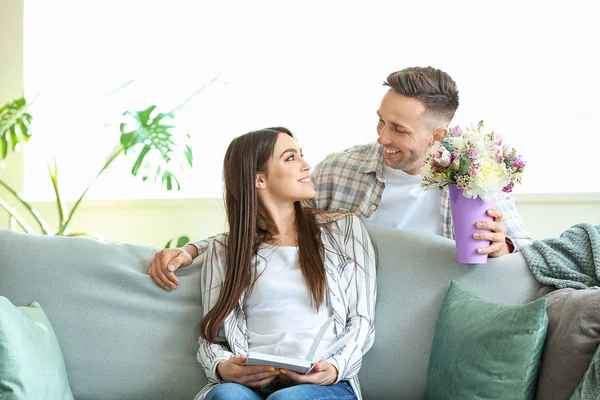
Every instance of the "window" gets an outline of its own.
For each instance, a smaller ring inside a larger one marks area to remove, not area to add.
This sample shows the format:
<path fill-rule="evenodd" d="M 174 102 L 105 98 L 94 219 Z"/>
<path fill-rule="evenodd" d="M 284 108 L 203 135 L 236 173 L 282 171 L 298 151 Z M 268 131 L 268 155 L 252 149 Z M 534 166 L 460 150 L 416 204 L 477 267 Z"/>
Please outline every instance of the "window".
<path fill-rule="evenodd" d="M 595 143 L 600 132 L 596 122 L 600 105 L 600 82 L 596 77 L 600 64 L 593 56 L 600 30 L 589 3 L 568 3 L 568 7 L 539 2 L 519 2 L 519 10 L 493 3 L 436 1 L 432 3 L 385 1 L 352 4 L 346 1 L 265 2 L 121 1 L 54 1 L 28 0 L 25 4 L 25 87 L 27 96 L 40 95 L 34 107 L 33 137 L 25 152 L 26 197 L 41 200 L 53 196 L 44 163 L 55 154 L 65 198 L 78 198 L 118 142 L 122 112 L 157 104 L 162 112 L 180 106 L 175 115 L 177 127 L 192 135 L 196 167 L 182 175 L 182 191 L 172 193 L 124 173 L 134 162 L 124 158 L 100 178 L 88 198 L 102 199 L 164 197 L 221 197 L 221 162 L 227 145 L 234 136 L 267 126 L 284 126 L 294 131 L 313 166 L 331 152 L 375 140 L 376 110 L 385 90 L 380 84 L 389 72 L 413 65 L 432 65 L 447 71 L 459 85 L 461 105 L 452 124 L 463 124 L 484 119 L 487 127 L 500 132 L 528 161 L 523 184 L 517 192 L 600 192 L 600 181 L 592 175 L 596 168 Z"/>

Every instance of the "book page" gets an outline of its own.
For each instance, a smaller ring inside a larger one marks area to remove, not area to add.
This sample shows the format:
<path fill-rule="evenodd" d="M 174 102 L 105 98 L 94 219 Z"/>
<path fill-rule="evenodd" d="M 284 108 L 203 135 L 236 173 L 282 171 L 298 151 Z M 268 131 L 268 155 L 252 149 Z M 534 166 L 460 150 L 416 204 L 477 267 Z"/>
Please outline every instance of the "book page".
<path fill-rule="evenodd" d="M 273 366 L 276 368 L 282 368 L 305 374 L 310 373 L 314 367 L 314 357 L 325 334 L 333 321 L 334 317 L 332 316 L 325 321 L 320 328 L 308 352 L 306 359 L 279 356 L 255 352 L 250 351 L 247 355 L 248 359 L 244 365 L 268 365 Z M 331 351 L 332 346 L 325 351 Z"/>
<path fill-rule="evenodd" d="M 315 362 L 314 357 L 317 351 L 322 339 L 324 336 L 327 330 L 333 321 L 334 316 L 332 316 L 326 320 L 321 327 L 318 332 L 311 346 L 307 355 L 306 359 L 310 361 Z"/>
<path fill-rule="evenodd" d="M 343 337 L 335 342 L 323 351 L 318 353 L 312 360 L 315 363 L 324 360 L 328 358 L 349 342 L 352 336 L 353 331 L 358 330 L 355 328 L 349 332 Z"/>
<path fill-rule="evenodd" d="M 306 374 L 312 371 L 314 365 L 311 361 L 295 358 L 278 356 L 255 352 L 249 352 L 247 355 L 248 358 L 245 365 L 266 365 L 275 367 L 277 369 L 282 368 L 294 371 L 299 373 Z"/>

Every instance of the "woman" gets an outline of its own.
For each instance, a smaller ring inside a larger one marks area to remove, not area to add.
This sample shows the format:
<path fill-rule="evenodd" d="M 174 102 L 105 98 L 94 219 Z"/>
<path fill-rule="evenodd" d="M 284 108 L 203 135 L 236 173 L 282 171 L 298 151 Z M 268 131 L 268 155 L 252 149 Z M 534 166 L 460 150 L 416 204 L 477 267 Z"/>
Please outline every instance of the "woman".
<path fill-rule="evenodd" d="M 187 249 L 169 253 L 168 260 L 183 254 L 183 265 L 189 265 L 194 255 L 202 258 L 203 271 L 201 279 L 204 316 L 198 325 L 199 341 L 198 360 L 203 366 L 209 382 L 195 399 L 361 399 L 357 375 L 363 356 L 373 344 L 376 289 L 375 272 L 375 254 L 367 232 L 361 221 L 355 215 L 329 213 L 302 206 L 301 202 L 313 198 L 316 193 L 309 174 L 310 169 L 290 131 L 284 128 L 269 128 L 244 134 L 232 141 L 225 155 L 224 168 L 225 194 L 229 233 L 220 235 L 196 247 L 188 245 Z M 247 352 L 256 352 L 304 359 L 320 329 L 323 333 L 319 349 L 328 348 L 309 374 L 301 374 L 267 365 L 245 365 Z M 174 270 L 172 262 L 160 263 L 153 261 L 149 272 L 157 282 Z"/>

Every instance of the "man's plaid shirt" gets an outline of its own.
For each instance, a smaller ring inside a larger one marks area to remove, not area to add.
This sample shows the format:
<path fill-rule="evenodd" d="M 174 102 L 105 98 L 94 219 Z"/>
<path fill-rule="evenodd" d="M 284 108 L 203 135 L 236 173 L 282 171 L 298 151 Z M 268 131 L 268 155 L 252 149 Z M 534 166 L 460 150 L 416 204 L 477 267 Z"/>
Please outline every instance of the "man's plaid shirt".
<path fill-rule="evenodd" d="M 380 203 L 385 186 L 385 180 L 383 176 L 383 147 L 375 142 L 371 144 L 355 146 L 341 153 L 334 153 L 328 156 L 313 169 L 312 177 L 317 193 L 314 204 L 317 208 L 330 211 L 354 213 L 364 220 L 374 212 Z M 517 211 L 513 200 L 507 193 L 502 198 L 496 202 L 496 208 L 504 214 L 502 220 L 507 230 L 506 236 L 512 241 L 516 250 L 525 245 L 532 243 L 533 239 L 526 230 Z M 440 190 L 440 220 L 444 237 L 454 240 L 454 236 L 448 189 Z"/>

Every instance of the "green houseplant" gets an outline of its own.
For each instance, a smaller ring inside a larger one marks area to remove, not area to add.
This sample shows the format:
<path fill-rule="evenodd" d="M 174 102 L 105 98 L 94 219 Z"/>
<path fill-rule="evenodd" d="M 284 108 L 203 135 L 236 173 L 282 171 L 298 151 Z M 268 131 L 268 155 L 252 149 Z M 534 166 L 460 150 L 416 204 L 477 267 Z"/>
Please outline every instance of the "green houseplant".
<path fill-rule="evenodd" d="M 187 166 L 192 167 L 193 157 L 189 134 L 176 136 L 172 131 L 173 112 L 160 113 L 155 105 L 140 111 L 126 111 L 123 115 L 123 120 L 120 126 L 120 142 L 108 157 L 105 163 L 70 209 L 63 200 L 59 187 L 59 178 L 56 162 L 48 165 L 49 177 L 52 181 L 58 213 L 58 223 L 54 229 L 22 195 L 0 178 L 0 187 L 5 189 L 14 202 L 18 203 L 20 208 L 30 215 L 38 226 L 38 230 L 41 234 L 64 236 L 95 236 L 84 232 L 70 232 L 69 228 L 76 212 L 89 189 L 107 168 L 118 158 L 127 154 L 132 155 L 135 160 L 131 169 L 131 174 L 147 181 L 153 173 L 154 180 L 167 190 L 180 189 L 177 173 Z M 9 153 L 17 151 L 19 147 L 28 142 L 31 138 L 30 127 L 33 118 L 29 111 L 30 103 L 22 97 L 10 102 L 0 108 L 0 163 L 6 158 Z M 17 209 L 11 206 L 8 199 L 3 199 L 0 195 L 0 208 L 7 212 L 16 224 L 25 232 L 34 232 Z"/>

